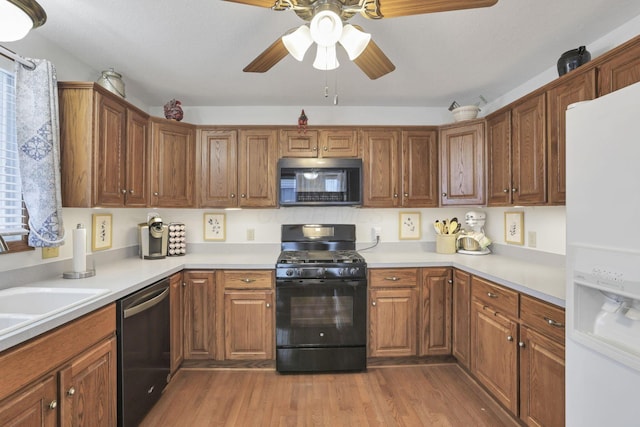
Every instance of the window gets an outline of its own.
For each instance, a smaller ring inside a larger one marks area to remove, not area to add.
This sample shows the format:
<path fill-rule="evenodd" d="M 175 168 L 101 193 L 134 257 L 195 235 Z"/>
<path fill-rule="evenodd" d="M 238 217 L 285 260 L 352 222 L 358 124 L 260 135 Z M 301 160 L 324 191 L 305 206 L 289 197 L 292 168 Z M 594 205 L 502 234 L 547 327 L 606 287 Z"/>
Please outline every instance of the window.
<path fill-rule="evenodd" d="M 27 245 L 28 217 L 22 198 L 20 176 L 18 168 L 18 150 L 16 134 L 15 78 L 14 73 L 0 66 L 0 233 L 8 244 L 11 252 L 29 249 Z"/>

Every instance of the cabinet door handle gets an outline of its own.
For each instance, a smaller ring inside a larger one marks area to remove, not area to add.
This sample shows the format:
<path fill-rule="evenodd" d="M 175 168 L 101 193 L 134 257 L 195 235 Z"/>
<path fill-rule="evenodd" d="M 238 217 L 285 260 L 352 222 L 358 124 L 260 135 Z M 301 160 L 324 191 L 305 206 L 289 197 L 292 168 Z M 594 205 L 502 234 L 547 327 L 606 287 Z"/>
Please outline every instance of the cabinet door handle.
<path fill-rule="evenodd" d="M 154 192 L 153 194 L 154 196 L 158 196 L 160 194 L 158 192 Z"/>
<path fill-rule="evenodd" d="M 236 197 L 235 193 L 231 193 L 230 197 L 232 198 L 232 199 Z"/>
<path fill-rule="evenodd" d="M 122 189 L 121 192 L 122 194 L 126 194 L 127 192 L 127 190 L 126 189 Z"/>
<path fill-rule="evenodd" d="M 372 301 L 372 306 L 376 306 L 376 301 Z"/>
<path fill-rule="evenodd" d="M 552 319 L 545 316 L 544 319 L 549 325 L 560 328 L 564 328 L 564 324 L 560 322 L 558 322 Z"/>
<path fill-rule="evenodd" d="M 523 348 L 525 347 L 525 343 L 522 341 L 521 341 L 518 343 L 519 347 Z"/>
<path fill-rule="evenodd" d="M 513 192 L 517 192 L 518 191 L 517 188 L 512 188 L 511 191 Z"/>
<path fill-rule="evenodd" d="M 509 191 L 508 187 L 507 189 L 506 187 L 503 191 L 504 193 L 508 193 Z"/>
<path fill-rule="evenodd" d="M 487 296 L 490 298 L 498 298 L 498 295 L 491 292 L 487 292 Z"/>
<path fill-rule="evenodd" d="M 398 193 L 394 193 L 393 196 L 395 198 L 399 197 L 398 196 Z"/>
<path fill-rule="evenodd" d="M 409 197 L 409 194 L 405 192 L 404 195 L 404 197 Z"/>
<path fill-rule="evenodd" d="M 266 303 L 266 308 L 270 308 L 271 306 L 271 304 L 270 303 Z"/>
<path fill-rule="evenodd" d="M 76 388 L 72 387 L 68 389 L 67 394 L 69 396 L 73 396 L 75 393 L 75 389 Z"/>
<path fill-rule="evenodd" d="M 328 147 L 324 146 L 323 149 L 324 151 L 328 151 Z"/>
<path fill-rule="evenodd" d="M 452 284 L 453 282 L 452 278 L 451 280 L 450 278 L 448 281 L 449 284 Z"/>
<path fill-rule="evenodd" d="M 54 400 L 50 402 L 48 406 L 49 408 L 49 409 L 53 410 L 57 408 L 57 402 L 58 401 Z"/>
<path fill-rule="evenodd" d="M 513 341 L 513 337 L 510 335 L 508 336 L 507 337 L 507 341 Z"/>
<path fill-rule="evenodd" d="M 186 282 L 182 282 L 182 287 L 186 287 Z"/>
<path fill-rule="evenodd" d="M 134 190 L 132 189 L 130 190 L 129 191 L 130 194 L 134 194 Z"/>
<path fill-rule="evenodd" d="M 314 146 L 313 149 L 313 151 L 317 151 L 317 147 Z"/>
<path fill-rule="evenodd" d="M 241 194 L 241 198 L 246 198 L 246 194 L 242 193 L 244 194 Z"/>
<path fill-rule="evenodd" d="M 390 277 L 385 277 L 384 280 L 391 281 L 396 281 L 401 280 L 398 277 L 394 276 Z"/>
<path fill-rule="evenodd" d="M 442 197 L 447 197 L 447 193 L 445 192 L 443 192 L 442 195 Z"/>

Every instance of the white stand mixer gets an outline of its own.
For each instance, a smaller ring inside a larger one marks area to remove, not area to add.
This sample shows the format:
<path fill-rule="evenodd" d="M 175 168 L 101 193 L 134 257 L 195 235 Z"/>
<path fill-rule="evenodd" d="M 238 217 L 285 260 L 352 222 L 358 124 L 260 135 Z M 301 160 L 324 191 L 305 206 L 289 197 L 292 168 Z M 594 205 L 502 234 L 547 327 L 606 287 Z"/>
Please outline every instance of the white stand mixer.
<path fill-rule="evenodd" d="M 489 254 L 491 251 L 487 248 L 492 242 L 484 233 L 484 228 L 486 217 L 486 213 L 479 211 L 470 211 L 465 214 L 465 223 L 467 226 L 459 235 L 456 240 L 457 252 L 462 254 L 479 255 Z"/>

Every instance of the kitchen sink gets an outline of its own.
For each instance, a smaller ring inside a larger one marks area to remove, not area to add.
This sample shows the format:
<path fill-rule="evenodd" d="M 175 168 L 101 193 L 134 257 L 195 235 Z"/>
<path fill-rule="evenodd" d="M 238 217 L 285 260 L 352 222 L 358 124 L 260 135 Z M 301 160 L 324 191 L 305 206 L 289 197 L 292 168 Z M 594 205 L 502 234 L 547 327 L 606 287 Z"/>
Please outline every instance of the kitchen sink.
<path fill-rule="evenodd" d="M 92 300 L 103 294 L 107 293 L 108 289 L 66 288 L 28 287 L 14 287 L 0 290 L 0 335 L 46 317 Z"/>

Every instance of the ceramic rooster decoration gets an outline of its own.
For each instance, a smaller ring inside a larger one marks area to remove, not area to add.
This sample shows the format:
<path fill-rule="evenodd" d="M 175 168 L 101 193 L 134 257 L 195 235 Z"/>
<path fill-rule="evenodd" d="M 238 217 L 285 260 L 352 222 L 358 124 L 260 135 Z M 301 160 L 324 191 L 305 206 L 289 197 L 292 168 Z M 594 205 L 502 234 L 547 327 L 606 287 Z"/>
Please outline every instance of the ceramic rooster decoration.
<path fill-rule="evenodd" d="M 164 106 L 164 114 L 167 119 L 172 119 L 177 121 L 181 121 L 183 117 L 183 111 L 181 107 L 181 101 L 174 99 L 170 100 L 172 101 L 167 102 Z"/>
<path fill-rule="evenodd" d="M 305 113 L 304 109 L 303 108 L 300 117 L 299 115 L 298 122 L 298 132 L 306 133 L 308 119 Z"/>

